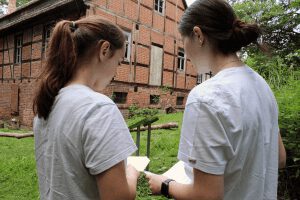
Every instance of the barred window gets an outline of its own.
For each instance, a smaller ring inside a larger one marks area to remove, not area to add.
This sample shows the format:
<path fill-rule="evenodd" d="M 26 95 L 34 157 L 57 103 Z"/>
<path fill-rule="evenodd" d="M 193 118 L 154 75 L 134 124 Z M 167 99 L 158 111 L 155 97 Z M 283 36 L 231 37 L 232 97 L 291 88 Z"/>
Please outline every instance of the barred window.
<path fill-rule="evenodd" d="M 15 48 L 14 53 L 15 51 L 14 58 L 14 63 L 16 64 L 20 64 L 22 59 L 22 50 L 23 40 L 23 36 L 21 33 L 20 35 L 16 35 L 15 38 Z"/>

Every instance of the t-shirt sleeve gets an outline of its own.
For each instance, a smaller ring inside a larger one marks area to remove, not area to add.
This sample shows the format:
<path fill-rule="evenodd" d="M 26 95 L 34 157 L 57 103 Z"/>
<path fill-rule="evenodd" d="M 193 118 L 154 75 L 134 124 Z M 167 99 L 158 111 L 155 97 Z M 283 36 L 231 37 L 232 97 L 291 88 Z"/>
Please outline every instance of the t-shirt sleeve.
<path fill-rule="evenodd" d="M 136 151 L 137 149 L 122 115 L 116 105 L 106 105 L 97 107 L 92 113 L 85 121 L 82 134 L 82 141 L 83 147 L 84 161 L 86 166 L 89 170 L 90 174 L 95 175 L 99 174 L 112 167 L 125 159 Z"/>
<path fill-rule="evenodd" d="M 224 174 L 227 162 L 232 158 L 234 153 L 231 145 L 226 133 L 226 125 L 225 125 L 221 115 L 215 108 L 210 105 L 206 103 L 192 103 L 187 105 L 185 110 L 182 130 L 181 133 L 181 138 L 179 148 L 178 159 L 186 163 L 190 166 L 201 171 L 212 174 L 219 175 Z"/>

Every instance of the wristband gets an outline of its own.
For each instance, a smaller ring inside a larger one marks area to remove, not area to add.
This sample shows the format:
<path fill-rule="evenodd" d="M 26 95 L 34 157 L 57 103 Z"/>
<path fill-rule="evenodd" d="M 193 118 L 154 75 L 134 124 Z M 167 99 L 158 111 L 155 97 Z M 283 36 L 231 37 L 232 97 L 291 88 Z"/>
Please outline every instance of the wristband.
<path fill-rule="evenodd" d="M 169 183 L 176 180 L 171 179 L 166 179 L 168 180 L 163 181 L 161 187 L 161 194 L 165 196 L 166 198 L 170 199 L 171 197 L 169 193 Z"/>

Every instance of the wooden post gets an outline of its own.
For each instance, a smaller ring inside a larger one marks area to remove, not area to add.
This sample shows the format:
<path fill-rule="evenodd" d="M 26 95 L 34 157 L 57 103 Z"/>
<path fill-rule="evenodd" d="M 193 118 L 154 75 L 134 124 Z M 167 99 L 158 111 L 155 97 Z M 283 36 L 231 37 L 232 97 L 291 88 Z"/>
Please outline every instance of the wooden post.
<path fill-rule="evenodd" d="M 151 137 L 151 124 L 149 124 L 148 127 L 147 143 L 147 157 L 150 158 L 150 151 Z M 149 170 L 149 164 L 146 169 L 148 172 Z"/>
<path fill-rule="evenodd" d="M 137 149 L 136 156 L 139 156 L 140 148 L 140 124 L 137 128 L 137 133 L 136 142 L 138 150 Z"/>

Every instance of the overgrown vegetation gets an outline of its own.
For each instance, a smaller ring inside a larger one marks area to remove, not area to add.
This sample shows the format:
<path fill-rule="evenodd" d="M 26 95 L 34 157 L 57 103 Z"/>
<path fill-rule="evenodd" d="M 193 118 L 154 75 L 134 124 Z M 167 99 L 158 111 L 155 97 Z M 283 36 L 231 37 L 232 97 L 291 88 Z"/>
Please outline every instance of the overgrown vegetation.
<path fill-rule="evenodd" d="M 158 114 L 159 112 L 159 110 L 157 109 L 144 108 L 140 108 L 140 107 L 134 104 L 135 105 L 131 105 L 128 109 L 129 113 L 129 118 L 146 117 L 150 117 Z"/>

